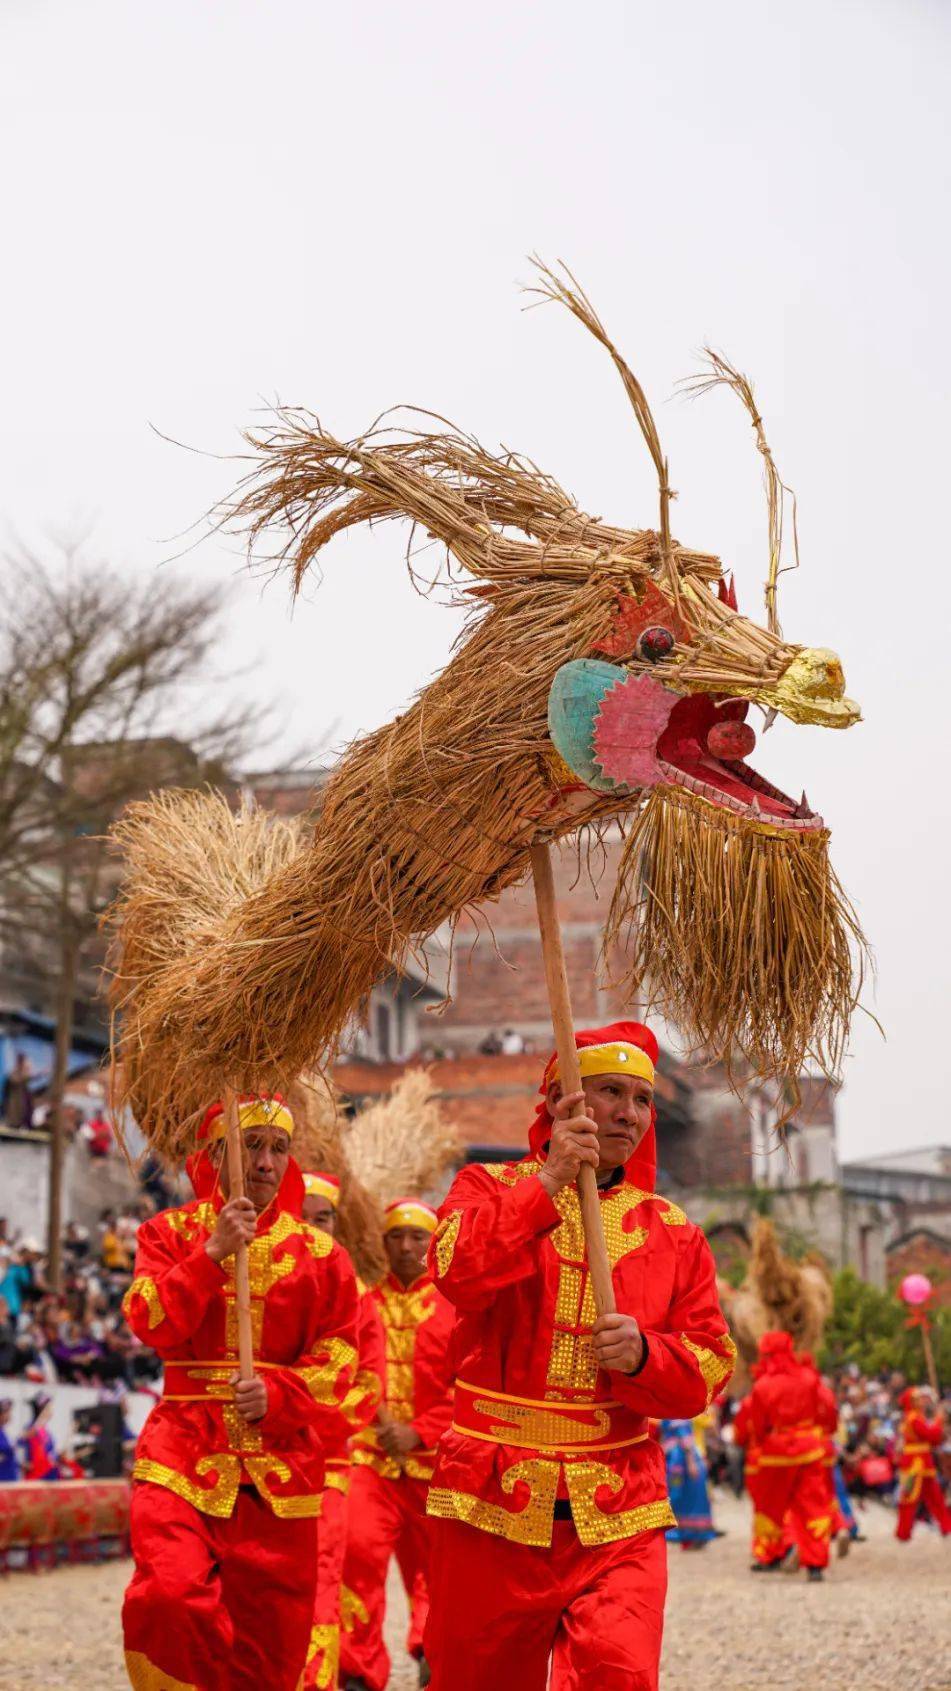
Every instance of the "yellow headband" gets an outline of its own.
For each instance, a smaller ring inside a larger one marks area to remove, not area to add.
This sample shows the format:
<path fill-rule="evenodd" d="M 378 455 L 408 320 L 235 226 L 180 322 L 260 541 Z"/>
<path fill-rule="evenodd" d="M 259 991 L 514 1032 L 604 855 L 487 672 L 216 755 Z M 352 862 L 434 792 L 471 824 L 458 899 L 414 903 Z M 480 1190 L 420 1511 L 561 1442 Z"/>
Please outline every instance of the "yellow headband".
<path fill-rule="evenodd" d="M 294 1122 L 292 1114 L 285 1104 L 276 1100 L 263 1098 L 239 1102 L 238 1108 L 239 1130 L 243 1132 L 259 1127 L 273 1127 L 284 1131 L 290 1138 L 294 1131 Z M 210 1141 L 225 1138 L 227 1133 L 226 1115 L 223 1111 L 211 1121 L 207 1136 Z"/>
<path fill-rule="evenodd" d="M 340 1183 L 330 1177 L 316 1172 L 304 1172 L 303 1177 L 305 1193 L 308 1197 L 319 1196 L 328 1201 L 335 1210 L 339 1207 L 340 1196 Z"/>
<path fill-rule="evenodd" d="M 610 1042 L 579 1049 L 577 1054 L 582 1078 L 605 1075 L 626 1074 L 644 1079 L 654 1084 L 655 1070 L 650 1058 L 641 1048 L 626 1042 Z M 559 1067 L 556 1061 L 549 1080 L 560 1080 Z"/>
<path fill-rule="evenodd" d="M 435 1212 L 421 1201 L 408 1199 L 397 1201 L 386 1208 L 384 1232 L 403 1227 L 420 1228 L 431 1233 L 435 1231 L 438 1224 L 438 1218 Z"/>

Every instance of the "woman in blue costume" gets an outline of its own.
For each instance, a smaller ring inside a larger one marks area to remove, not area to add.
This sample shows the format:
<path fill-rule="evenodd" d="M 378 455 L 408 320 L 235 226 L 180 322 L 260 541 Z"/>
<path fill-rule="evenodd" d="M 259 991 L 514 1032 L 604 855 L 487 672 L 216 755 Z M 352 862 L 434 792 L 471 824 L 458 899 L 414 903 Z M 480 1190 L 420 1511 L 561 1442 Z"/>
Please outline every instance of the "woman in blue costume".
<path fill-rule="evenodd" d="M 665 1454 L 670 1502 L 677 1519 L 677 1526 L 666 1531 L 668 1541 L 679 1542 L 684 1550 L 701 1549 L 712 1539 L 718 1536 L 712 1522 L 705 1464 L 690 1420 L 663 1420 L 660 1426 L 660 1441 Z"/>

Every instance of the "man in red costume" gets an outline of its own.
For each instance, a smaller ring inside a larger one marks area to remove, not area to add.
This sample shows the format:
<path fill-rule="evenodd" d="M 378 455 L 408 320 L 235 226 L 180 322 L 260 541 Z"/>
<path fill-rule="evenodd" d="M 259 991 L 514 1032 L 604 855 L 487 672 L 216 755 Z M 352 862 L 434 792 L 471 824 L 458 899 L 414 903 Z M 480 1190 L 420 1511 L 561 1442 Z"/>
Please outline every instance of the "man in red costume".
<path fill-rule="evenodd" d="M 896 1536 L 900 1541 L 909 1541 L 919 1509 L 924 1504 L 944 1537 L 951 1533 L 951 1515 L 937 1478 L 935 1451 L 942 1443 L 945 1435 L 944 1423 L 940 1416 L 929 1417 L 930 1395 L 926 1389 L 909 1387 L 899 1399 L 904 1416 L 902 1430 L 902 1446 L 899 1458 L 899 1500 Z"/>
<path fill-rule="evenodd" d="M 131 1543 L 136 1566 L 123 1610 L 127 1670 L 135 1691 L 259 1691 L 296 1691 L 303 1670 L 311 1627 L 316 1569 L 316 1523 L 326 1448 L 336 1448 L 349 1429 L 343 1407 L 356 1364 L 357 1283 L 347 1254 L 301 1218 L 304 1182 L 289 1152 L 294 1121 L 282 1099 L 243 1099 L 239 1106 L 247 1196 L 231 1198 L 222 1106 L 211 1106 L 199 1130 L 199 1149 L 187 1165 L 197 1199 L 142 1225 L 137 1236 L 136 1275 L 123 1305 L 131 1328 L 164 1361 L 164 1391 L 138 1442 L 131 1509 Z M 254 1376 L 239 1378 L 234 1252 L 243 1243 L 248 1249 Z"/>
<path fill-rule="evenodd" d="M 829 1547 L 838 1512 L 825 1463 L 828 1437 L 837 1427 L 837 1408 L 833 1394 L 822 1382 L 813 1364 L 795 1357 L 791 1335 L 783 1330 L 764 1333 L 759 1346 L 760 1364 L 752 1393 L 751 1416 L 752 1430 L 759 1447 L 759 1510 L 762 1517 L 766 1567 L 778 1564 L 790 1546 L 783 1533 L 787 1522 L 792 1543 L 811 1580 L 821 1580 L 829 1559 Z"/>
<path fill-rule="evenodd" d="M 513 1165 L 471 1165 L 459 1173 L 444 1203 L 429 1257 L 438 1283 L 459 1311 L 454 1346 L 457 1375 L 452 1426 L 441 1441 L 428 1507 L 436 1528 L 431 1547 L 431 1612 L 425 1640 L 435 1691 L 482 1691 L 492 1686 L 544 1691 L 552 1658 L 552 1688 L 597 1686 L 599 1691 L 650 1691 L 657 1686 L 666 1582 L 665 1528 L 676 1524 L 666 1493 L 664 1453 L 648 1432 L 648 1418 L 698 1416 L 731 1375 L 735 1353 L 717 1298 L 713 1257 L 705 1240 L 680 1209 L 654 1194 L 655 1150 L 653 1089 L 657 1042 L 642 1024 L 623 1022 L 577 1034 L 584 1093 L 563 1096 L 555 1058 L 547 1064 L 528 1158 Z M 595 1167 L 618 1312 L 596 1318 L 575 1180 L 585 1161 Z"/>
<path fill-rule="evenodd" d="M 389 1680 L 389 1656 L 383 1639 L 386 1576 L 390 1560 L 395 1552 L 410 1602 L 409 1653 L 420 1661 L 420 1684 L 428 1684 L 428 1670 L 423 1659 L 423 1630 L 428 1610 L 428 1550 L 431 1526 L 426 1517 L 426 1494 L 433 1470 L 436 1442 L 450 1422 L 452 1381 L 450 1343 L 456 1316 L 426 1268 L 426 1249 L 437 1224 L 436 1212 L 416 1198 L 399 1199 L 386 1208 L 384 1241 L 390 1268 L 372 1292 L 382 1320 L 386 1351 L 386 1386 L 377 1426 L 356 1437 L 351 1450 L 354 1465 L 343 1581 L 354 1607 L 351 1629 L 341 1637 L 341 1675 L 344 1686 L 355 1691 L 383 1691 Z"/>
<path fill-rule="evenodd" d="M 320 1691 L 337 1686 L 340 1648 L 341 1590 L 346 1542 L 351 1463 L 347 1440 L 326 1451 L 324 1487 L 321 1498 L 318 1534 L 317 1579 L 312 1632 L 303 1684 L 306 1691 Z M 383 1396 L 385 1368 L 384 1338 L 376 1301 L 358 1279 L 359 1305 L 357 1324 L 357 1372 L 343 1405 L 351 1433 L 358 1433 L 371 1422 Z M 316 1171 L 304 1173 L 304 1218 L 333 1237 L 337 1231 L 341 1187 L 338 1177 L 325 1172 Z"/>

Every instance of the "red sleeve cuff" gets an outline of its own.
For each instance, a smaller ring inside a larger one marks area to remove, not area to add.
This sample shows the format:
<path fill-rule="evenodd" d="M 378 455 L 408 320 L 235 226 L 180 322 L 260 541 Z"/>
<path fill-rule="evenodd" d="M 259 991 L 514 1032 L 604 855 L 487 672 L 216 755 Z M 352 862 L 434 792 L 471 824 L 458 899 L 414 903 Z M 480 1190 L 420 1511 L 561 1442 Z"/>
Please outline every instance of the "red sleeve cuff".
<path fill-rule="evenodd" d="M 526 1238 L 547 1232 L 560 1223 L 562 1217 L 553 1200 L 542 1184 L 537 1174 L 521 1181 L 513 1190 L 510 1199 L 511 1211 L 517 1214 L 521 1211 L 521 1218 L 525 1223 Z"/>
<path fill-rule="evenodd" d="M 183 1260 L 190 1277 L 199 1288 L 209 1293 L 219 1289 L 226 1277 L 224 1268 L 209 1256 L 203 1243 L 197 1247 Z"/>

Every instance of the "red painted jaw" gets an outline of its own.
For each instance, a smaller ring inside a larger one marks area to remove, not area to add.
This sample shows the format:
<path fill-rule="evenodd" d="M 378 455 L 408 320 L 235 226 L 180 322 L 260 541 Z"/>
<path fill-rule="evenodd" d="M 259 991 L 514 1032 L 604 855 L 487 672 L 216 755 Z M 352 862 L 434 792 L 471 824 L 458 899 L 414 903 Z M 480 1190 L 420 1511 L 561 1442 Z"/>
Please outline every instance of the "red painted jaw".
<path fill-rule="evenodd" d="M 663 782 L 687 788 L 715 805 L 795 831 L 811 831 L 825 827 L 822 819 L 801 800 L 798 804 L 750 768 L 743 755 L 730 755 L 753 750 L 755 735 L 745 726 L 749 701 L 698 694 L 678 698 L 656 743 L 655 754 Z"/>

